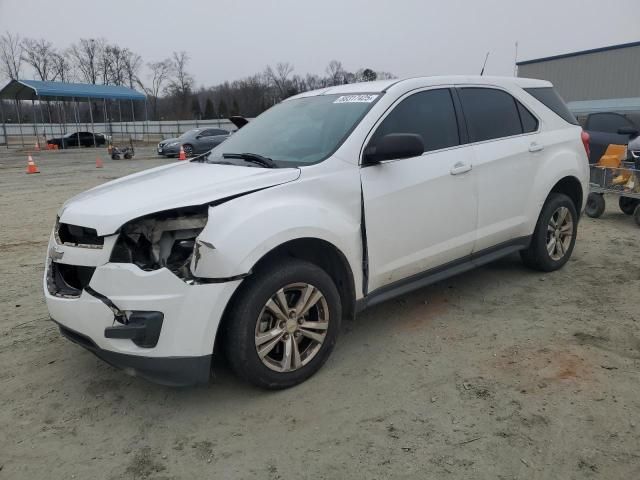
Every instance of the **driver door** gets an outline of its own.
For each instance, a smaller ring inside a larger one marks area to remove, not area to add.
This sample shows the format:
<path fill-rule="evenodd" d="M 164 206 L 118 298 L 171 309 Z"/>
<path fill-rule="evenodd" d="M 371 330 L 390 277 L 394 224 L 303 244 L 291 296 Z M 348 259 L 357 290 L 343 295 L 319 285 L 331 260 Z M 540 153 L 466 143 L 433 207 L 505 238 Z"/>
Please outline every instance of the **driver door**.
<path fill-rule="evenodd" d="M 376 140 L 389 133 L 408 133 L 422 135 L 426 151 L 418 157 L 384 161 L 377 164 L 361 166 L 361 178 L 365 217 L 369 272 L 368 292 L 470 255 L 474 245 L 477 220 L 477 197 L 473 163 L 473 150 L 462 141 L 459 122 L 451 91 L 447 88 L 437 88 L 410 94 L 399 101 L 377 126 L 368 145 L 375 145 Z"/>

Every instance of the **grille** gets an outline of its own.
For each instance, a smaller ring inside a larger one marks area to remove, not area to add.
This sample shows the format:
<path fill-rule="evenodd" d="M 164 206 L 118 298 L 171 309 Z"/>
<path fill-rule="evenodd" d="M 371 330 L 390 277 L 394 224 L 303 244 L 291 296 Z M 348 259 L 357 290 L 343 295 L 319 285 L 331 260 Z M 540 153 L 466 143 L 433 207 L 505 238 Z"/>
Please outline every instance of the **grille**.
<path fill-rule="evenodd" d="M 56 227 L 56 234 L 58 242 L 67 245 L 80 246 L 94 248 L 101 248 L 104 244 L 104 237 L 98 236 L 95 229 L 63 223 L 58 223 Z"/>

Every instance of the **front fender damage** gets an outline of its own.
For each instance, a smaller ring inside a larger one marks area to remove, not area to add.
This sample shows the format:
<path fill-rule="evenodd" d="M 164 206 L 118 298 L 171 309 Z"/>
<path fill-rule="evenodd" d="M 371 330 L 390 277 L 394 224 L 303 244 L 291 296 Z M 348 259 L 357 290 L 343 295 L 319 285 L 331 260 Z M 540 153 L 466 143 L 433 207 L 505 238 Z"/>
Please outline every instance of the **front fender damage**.
<path fill-rule="evenodd" d="M 258 189 L 231 196 L 209 204 L 181 208 L 155 213 L 129 221 L 120 228 L 118 239 L 111 254 L 110 263 L 131 263 L 146 271 L 166 268 L 188 284 L 228 282 L 246 277 L 250 272 L 230 276 L 202 275 L 198 270 L 198 266 L 203 257 L 214 254 L 216 249 L 212 243 L 198 237 L 208 222 L 209 210 L 236 198 L 254 193 Z"/>

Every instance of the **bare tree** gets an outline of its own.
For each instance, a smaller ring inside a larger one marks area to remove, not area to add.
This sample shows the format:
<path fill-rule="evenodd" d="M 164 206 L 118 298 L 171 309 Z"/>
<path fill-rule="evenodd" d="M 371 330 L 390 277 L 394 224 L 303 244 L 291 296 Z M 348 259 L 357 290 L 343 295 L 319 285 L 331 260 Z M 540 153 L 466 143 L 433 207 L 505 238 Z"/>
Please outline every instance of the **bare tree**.
<path fill-rule="evenodd" d="M 134 86 L 138 81 L 139 73 L 143 63 L 141 56 L 133 52 L 128 49 L 124 49 L 123 62 L 124 75 L 127 83 L 130 88 L 134 88 Z"/>
<path fill-rule="evenodd" d="M 344 83 L 345 70 L 344 69 L 341 62 L 337 60 L 331 60 L 325 70 L 329 78 L 329 85 L 338 85 Z"/>
<path fill-rule="evenodd" d="M 276 66 L 275 70 L 270 66 L 266 66 L 265 75 L 270 83 L 277 89 L 280 99 L 283 99 L 290 96 L 289 91 L 291 84 L 289 77 L 294 69 L 290 63 L 286 62 L 279 62 Z"/>
<path fill-rule="evenodd" d="M 0 74 L 9 79 L 14 80 L 19 78 L 23 59 L 23 47 L 19 34 L 12 35 L 10 32 L 6 32 L 4 35 L 0 36 Z"/>
<path fill-rule="evenodd" d="M 152 105 L 153 116 L 156 120 L 158 117 L 158 100 L 163 89 L 172 72 L 173 65 L 171 59 L 166 59 L 159 62 L 148 63 L 147 67 L 150 71 L 150 85 L 145 87 L 138 78 L 137 83 L 151 99 Z"/>
<path fill-rule="evenodd" d="M 81 80 L 87 83 L 97 84 L 101 70 L 101 62 L 103 55 L 105 44 L 104 39 L 81 39 L 78 43 L 71 46 L 69 50 L 69 55 L 76 68 Z M 103 69 L 103 79 L 104 77 L 104 67 Z"/>
<path fill-rule="evenodd" d="M 22 57 L 25 62 L 32 67 L 35 73 L 39 79 L 44 81 L 51 80 L 55 77 L 54 58 L 56 53 L 51 42 L 43 39 L 35 39 L 25 38 L 22 43 L 23 49 L 23 53 Z"/>
<path fill-rule="evenodd" d="M 170 92 L 174 95 L 184 98 L 190 94 L 193 87 L 194 79 L 186 70 L 189 59 L 188 54 L 184 51 L 179 52 L 173 52 L 171 61 L 172 63 L 172 71 L 173 77 L 168 87 Z"/>
<path fill-rule="evenodd" d="M 62 52 L 60 53 L 53 53 L 52 60 L 52 67 L 53 73 L 52 80 L 55 80 L 63 82 L 67 82 L 73 80 L 73 67 L 70 61 L 68 52 Z"/>

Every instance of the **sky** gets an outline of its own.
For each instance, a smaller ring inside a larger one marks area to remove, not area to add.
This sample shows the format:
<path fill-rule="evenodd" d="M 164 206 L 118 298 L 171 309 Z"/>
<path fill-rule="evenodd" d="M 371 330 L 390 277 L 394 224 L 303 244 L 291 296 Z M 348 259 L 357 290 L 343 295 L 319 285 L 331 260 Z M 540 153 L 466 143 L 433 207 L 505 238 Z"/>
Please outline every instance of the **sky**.
<path fill-rule="evenodd" d="M 640 40 L 636 0 L 326 0 L 310 2 L 302 0 L 146 0 L 0 0 L 0 34 L 7 31 L 34 38 L 45 38 L 62 50 L 80 38 L 104 38 L 137 52 L 147 63 L 169 57 L 172 51 L 185 50 L 191 58 L 189 68 L 198 85 L 208 86 L 249 76 L 279 62 L 290 62 L 298 74 L 323 73 L 330 59 L 338 59 L 349 72 L 364 67 L 391 72 L 399 77 L 423 75 L 479 74 L 486 54 L 490 52 L 486 75 L 513 75 L 516 40 L 518 44 L 518 61 Z"/>

